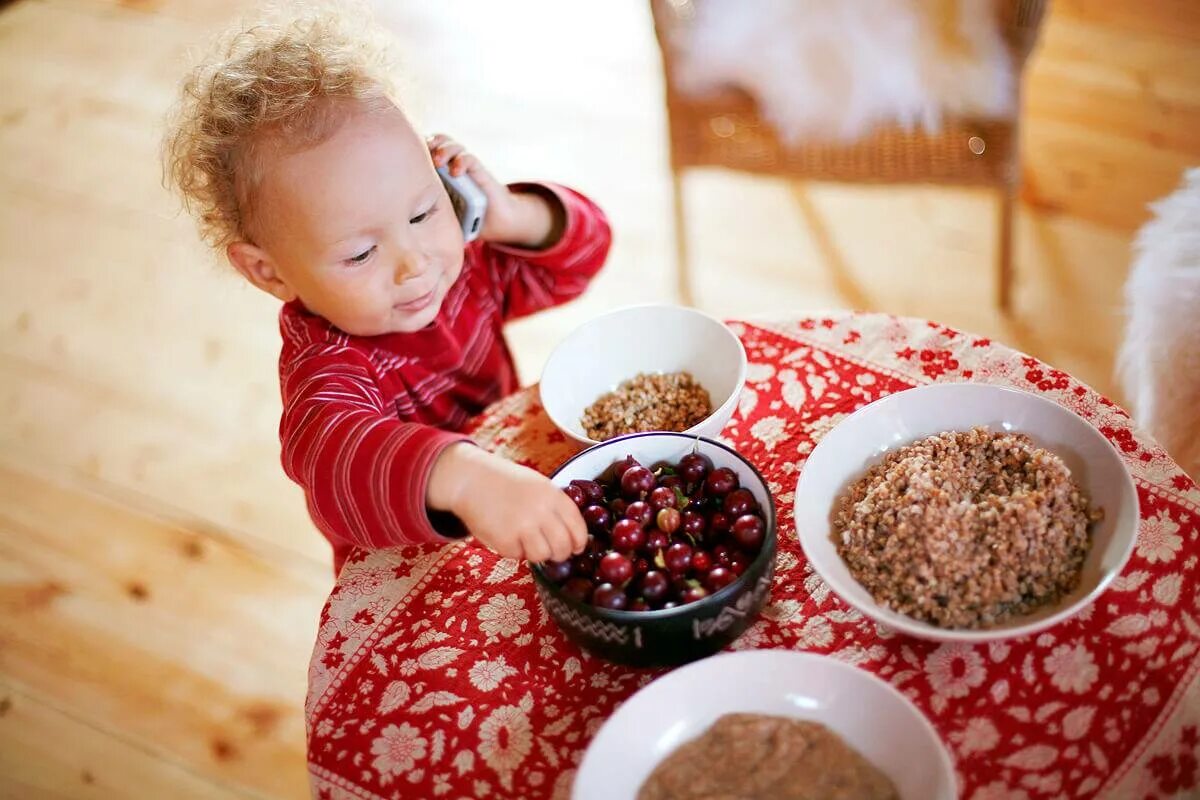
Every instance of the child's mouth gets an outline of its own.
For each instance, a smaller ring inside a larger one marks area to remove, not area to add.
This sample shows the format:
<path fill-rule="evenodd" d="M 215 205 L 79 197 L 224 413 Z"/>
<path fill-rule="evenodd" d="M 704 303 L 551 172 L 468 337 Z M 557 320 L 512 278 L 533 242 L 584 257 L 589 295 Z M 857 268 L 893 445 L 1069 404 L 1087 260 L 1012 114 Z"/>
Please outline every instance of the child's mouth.
<path fill-rule="evenodd" d="M 436 289 L 431 291 L 413 300 L 396 305 L 395 308 L 400 311 L 409 313 L 419 311 L 427 307 L 435 299 Z"/>

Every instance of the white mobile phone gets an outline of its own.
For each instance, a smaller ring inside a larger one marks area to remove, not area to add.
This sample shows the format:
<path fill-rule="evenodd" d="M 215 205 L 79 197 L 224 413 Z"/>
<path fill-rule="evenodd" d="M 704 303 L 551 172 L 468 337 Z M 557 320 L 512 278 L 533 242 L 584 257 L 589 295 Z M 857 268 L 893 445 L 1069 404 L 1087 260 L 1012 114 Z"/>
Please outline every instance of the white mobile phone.
<path fill-rule="evenodd" d="M 462 229 L 465 242 L 469 242 L 477 238 L 482 229 L 487 205 L 486 196 L 473 179 L 467 175 L 451 176 L 449 168 L 444 166 L 437 170 L 454 208 Z"/>

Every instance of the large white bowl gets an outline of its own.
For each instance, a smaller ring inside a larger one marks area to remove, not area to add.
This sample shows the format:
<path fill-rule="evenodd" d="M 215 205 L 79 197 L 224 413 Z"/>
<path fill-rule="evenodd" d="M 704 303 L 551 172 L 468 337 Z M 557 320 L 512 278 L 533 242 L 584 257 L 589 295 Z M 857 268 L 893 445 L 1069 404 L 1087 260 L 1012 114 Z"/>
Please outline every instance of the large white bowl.
<path fill-rule="evenodd" d="M 655 374 L 688 371 L 709 393 L 714 410 L 708 417 L 684 432 L 716 439 L 732 415 L 745 380 L 747 359 L 741 342 L 723 323 L 694 309 L 668 305 L 642 305 L 615 310 L 586 322 L 556 347 L 544 367 L 540 385 L 541 401 L 550 419 L 565 434 L 585 447 L 598 443 L 585 434 L 581 422 L 583 411 L 601 396 L 640 373 Z"/>
<path fill-rule="evenodd" d="M 754 650 L 717 655 L 675 670 L 638 691 L 606 721 L 587 750 L 573 785 L 572 800 L 632 800 L 654 767 L 681 744 L 702 734 L 722 714 L 734 712 L 760 713 L 816 721 L 830 728 L 892 780 L 903 800 L 952 800 L 956 795 L 956 782 L 951 758 L 929 721 L 895 688 L 867 672 L 831 658 L 803 652 L 776 650 Z"/>
<path fill-rule="evenodd" d="M 813 568 L 842 599 L 882 625 L 921 638 L 940 641 L 981 642 L 1021 636 L 1044 630 L 1076 614 L 1095 599 L 1123 569 L 1134 546 L 1139 518 L 1139 505 L 1133 481 L 1121 457 L 1100 432 L 1076 414 L 1043 397 L 1011 388 L 969 383 L 930 385 L 889 395 L 851 414 L 827 433 L 808 458 L 797 483 L 794 518 L 801 545 Z M 862 585 L 854 579 L 838 553 L 831 534 L 831 518 L 836 499 L 873 464 L 891 450 L 943 431 L 964 431 L 983 424 L 994 430 L 1029 434 L 1035 444 L 1060 456 L 1093 503 L 1104 510 L 1104 519 L 1093 528 L 1093 545 L 1083 567 L 1078 589 L 1055 604 L 994 627 L 975 630 L 941 628 L 880 607 Z"/>

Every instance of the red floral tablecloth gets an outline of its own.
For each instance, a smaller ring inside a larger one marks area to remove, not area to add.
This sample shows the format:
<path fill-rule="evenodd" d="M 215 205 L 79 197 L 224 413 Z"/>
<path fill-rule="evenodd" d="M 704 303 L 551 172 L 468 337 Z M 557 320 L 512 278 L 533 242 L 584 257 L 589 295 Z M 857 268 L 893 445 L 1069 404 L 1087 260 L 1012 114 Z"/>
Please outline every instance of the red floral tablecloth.
<path fill-rule="evenodd" d="M 974 800 L 1101 797 L 1127 800 L 1200 795 L 1200 597 L 1197 593 L 1200 489 L 1112 403 L 1059 370 L 990 341 L 932 323 L 877 315 L 844 315 L 765 323 L 732 323 L 749 355 L 747 385 L 724 437 L 755 463 L 767 478 L 779 508 L 780 542 L 773 600 L 734 648 L 789 648 L 824 653 L 880 675 L 904 692 L 928 715 L 954 754 L 964 797 Z M 1042 393 L 1088 419 L 1119 448 L 1135 476 L 1143 513 L 1136 552 L 1114 586 L 1080 616 L 1034 637 L 975 647 L 926 643 L 882 630 L 840 601 L 808 567 L 792 529 L 793 490 L 806 456 L 824 433 L 856 408 L 889 393 L 929 382 L 966 380 L 1002 384 Z M 325 798 L 468 798 L 472 800 L 567 797 L 576 767 L 590 739 L 619 703 L 659 673 L 601 662 L 568 643 L 542 610 L 524 565 L 461 544 L 359 554 L 345 567 L 321 615 L 307 701 L 308 755 L 314 797 Z M 479 420 L 475 437 L 487 447 L 549 473 L 572 451 L 528 390 L 499 403 Z"/>

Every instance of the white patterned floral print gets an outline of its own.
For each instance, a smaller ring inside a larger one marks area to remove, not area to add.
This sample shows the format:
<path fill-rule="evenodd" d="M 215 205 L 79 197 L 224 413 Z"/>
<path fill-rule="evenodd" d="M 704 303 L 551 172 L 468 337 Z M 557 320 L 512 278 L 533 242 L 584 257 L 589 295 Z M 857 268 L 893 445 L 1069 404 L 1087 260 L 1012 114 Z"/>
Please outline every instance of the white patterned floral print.
<path fill-rule="evenodd" d="M 1072 645 L 1064 644 L 1056 648 L 1044 659 L 1044 668 L 1049 675 L 1054 686 L 1061 691 L 1082 694 L 1090 689 L 1098 678 L 1098 668 L 1090 651 L 1082 645 Z"/>
<path fill-rule="evenodd" d="M 525 601 L 515 594 L 493 596 L 478 612 L 481 630 L 489 636 L 512 637 L 518 634 L 523 626 L 530 622 L 530 614 L 526 607 Z"/>
<path fill-rule="evenodd" d="M 511 788 L 511 775 L 529 754 L 532 748 L 532 730 L 527 714 L 518 706 L 504 706 L 496 709 L 480 726 L 478 752 L 484 760 L 499 776 L 505 788 Z"/>
<path fill-rule="evenodd" d="M 981 685 L 986 678 L 986 670 L 982 656 L 970 647 L 958 644 L 944 644 L 926 658 L 925 671 L 930 684 L 936 694 L 949 698 L 959 698 L 968 695 L 972 689 Z"/>
<path fill-rule="evenodd" d="M 371 752 L 375 757 L 371 765 L 380 773 L 382 783 L 390 782 L 392 776 L 398 776 L 414 768 L 417 761 L 425 757 L 427 740 L 419 735 L 419 730 L 407 722 L 400 725 L 388 725 L 381 731 L 381 735 L 372 742 Z"/>
<path fill-rule="evenodd" d="M 1182 546 L 1182 538 L 1178 535 L 1180 528 L 1165 510 L 1154 516 L 1143 519 L 1138 535 L 1136 553 L 1151 563 L 1172 561 Z"/>
<path fill-rule="evenodd" d="M 996 781 L 980 788 L 971 796 L 971 800 L 1029 800 L 1028 792 L 1018 789 L 1012 789 L 1003 782 Z"/>
<path fill-rule="evenodd" d="M 508 665 L 505 659 L 502 655 L 493 661 L 479 660 L 470 668 L 468 676 L 470 681 L 474 687 L 481 691 L 490 691 L 496 689 L 507 677 L 518 674 L 516 670 Z"/>

